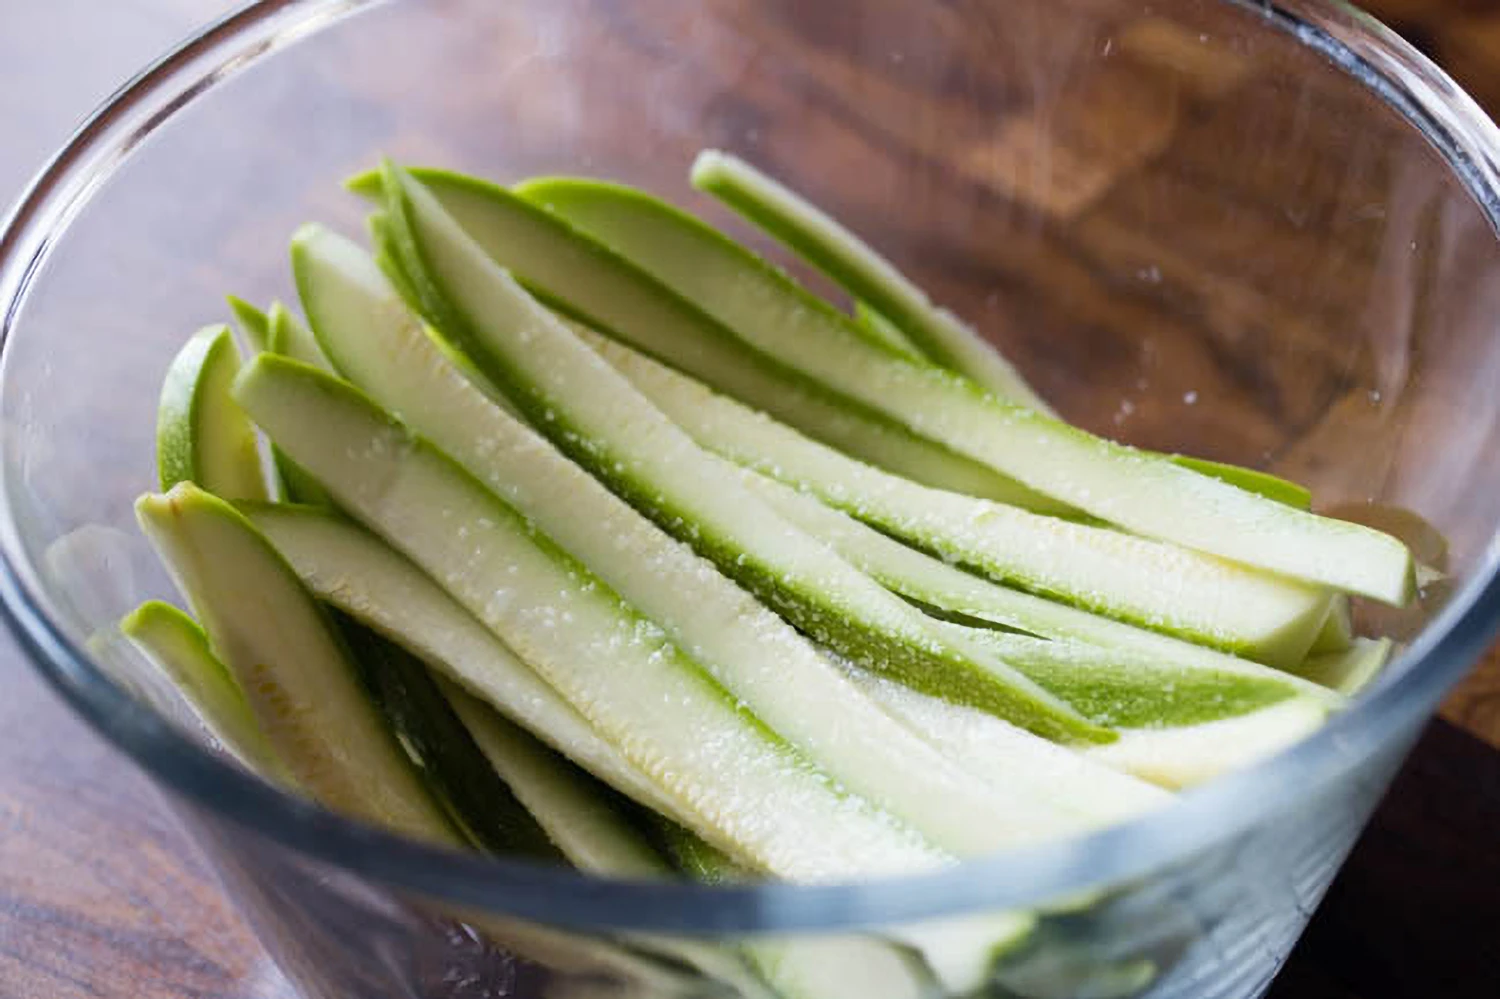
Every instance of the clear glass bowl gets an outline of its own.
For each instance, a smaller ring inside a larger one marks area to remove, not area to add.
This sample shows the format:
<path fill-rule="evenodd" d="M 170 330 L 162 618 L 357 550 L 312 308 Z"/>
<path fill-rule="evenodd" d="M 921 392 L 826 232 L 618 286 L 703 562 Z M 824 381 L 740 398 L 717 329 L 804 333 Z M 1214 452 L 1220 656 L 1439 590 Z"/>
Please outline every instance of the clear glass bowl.
<path fill-rule="evenodd" d="M 849 0 L 821 5 L 784 0 L 479 0 L 368 4 L 262 2 L 203 32 L 129 84 L 76 135 L 35 183 L 0 237 L 3 603 L 39 667 L 85 717 L 161 782 L 277 960 L 310 997 L 714 994 L 712 983 L 649 960 L 628 965 L 617 988 L 589 970 L 647 932 L 805 941 L 1004 908 L 1041 913 L 1032 939 L 999 962 L 990 994 L 1081 999 L 1111 995 L 1244 999 L 1266 988 L 1423 722 L 1492 636 L 1500 611 L 1495 539 L 1500 516 L 1500 378 L 1497 132 L 1467 97 L 1409 47 L 1347 7 L 1317 0 L 1279 5 L 1188 0 Z M 915 879 L 826 887 L 630 884 L 421 847 L 327 813 L 250 778 L 205 745 L 177 701 L 112 633 L 118 614 L 171 588 L 132 523 L 130 500 L 153 484 L 152 424 L 160 374 L 187 331 L 225 315 L 221 294 L 291 297 L 283 246 L 296 223 L 315 217 L 357 232 L 361 209 L 337 182 L 383 153 L 511 179 L 538 172 L 596 173 L 639 183 L 733 225 L 686 185 L 686 165 L 701 146 L 727 147 L 779 174 L 853 226 L 999 343 L 1071 420 L 1133 443 L 1262 466 L 1311 484 L 1325 509 L 1390 522 L 1392 506 L 1417 511 L 1449 539 L 1448 576 L 1408 613 L 1360 612 L 1365 624 L 1411 643 L 1379 686 L 1309 741 L 1128 826 Z"/>

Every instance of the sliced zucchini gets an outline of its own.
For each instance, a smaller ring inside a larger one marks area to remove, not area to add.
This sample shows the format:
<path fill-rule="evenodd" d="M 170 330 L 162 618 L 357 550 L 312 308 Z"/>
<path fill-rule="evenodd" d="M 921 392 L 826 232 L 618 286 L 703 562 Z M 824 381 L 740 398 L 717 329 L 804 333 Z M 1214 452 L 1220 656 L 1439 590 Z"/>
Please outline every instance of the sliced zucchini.
<path fill-rule="evenodd" d="M 288 356 L 328 370 L 328 363 L 307 329 L 281 302 L 274 302 L 265 317 L 266 329 L 262 351 Z M 331 501 L 316 480 L 273 446 L 270 451 L 283 498 L 291 503 L 331 508 Z"/>
<path fill-rule="evenodd" d="M 1128 959 L 1102 965 L 1087 959 L 1071 961 L 1064 957 L 1056 961 L 1040 961 L 1037 966 L 1008 971 L 1001 976 L 1002 985 L 1013 995 L 1030 999 L 1133 999 L 1146 993 L 1147 989 L 1161 977 L 1162 969 L 1149 959 Z"/>
<path fill-rule="evenodd" d="M 1085 749 L 1086 755 L 1111 767 L 1171 789 L 1191 788 L 1279 752 L 1318 730 L 1326 720 L 1329 711 L 1324 704 L 1309 698 L 1299 698 L 1236 717 L 1187 727 L 1125 730 L 1116 744 Z"/>
<path fill-rule="evenodd" d="M 870 695 L 939 749 L 977 775 L 998 785 L 1045 797 L 1074 816 L 1077 829 L 1102 827 L 1168 804 L 1171 796 L 1156 786 L 1121 773 L 1068 748 L 1056 745 L 985 713 L 923 694 L 872 674 L 859 671 L 852 674 Z"/>
<path fill-rule="evenodd" d="M 981 645 L 1100 724 L 1116 728 L 1177 727 L 1238 716 L 1299 696 L 1299 689 L 1280 675 L 1251 676 L 1242 671 L 1229 672 L 1179 666 L 1141 652 L 1101 648 L 1080 642 L 1040 638 L 954 624 L 940 626 Z"/>
<path fill-rule="evenodd" d="M 936 363 L 962 373 L 999 396 L 1050 415 L 1051 410 L 1001 354 L 952 314 L 932 304 L 924 292 L 875 251 L 837 221 L 783 185 L 736 158 L 712 149 L 699 154 L 691 170 L 692 185 L 717 197 L 787 245 L 861 301 L 866 302 L 901 331 Z"/>
<path fill-rule="evenodd" d="M 617 225 L 629 226 L 633 211 L 670 212 L 681 218 L 676 251 L 689 253 L 707 249 L 735 253 L 738 258 L 754 261 L 753 281 L 732 289 L 714 285 L 676 289 L 681 295 L 733 330 L 737 316 L 732 305 L 723 311 L 714 306 L 726 300 L 751 300 L 767 294 L 796 305 L 780 318 L 801 327 L 807 335 L 818 335 L 823 327 L 831 325 L 858 336 L 881 349 L 925 363 L 926 355 L 890 324 L 860 323 L 804 288 L 772 263 L 749 253 L 697 219 L 630 187 L 605 181 L 578 178 L 546 177 L 523 181 L 511 188 L 517 196 L 555 213 L 573 225 L 609 245 L 609 234 Z M 649 272 L 654 266 L 646 260 L 640 265 Z M 740 334 L 745 340 L 758 347 L 754 338 Z M 696 235 L 706 246 L 692 240 Z"/>
<path fill-rule="evenodd" d="M 1090 435 L 1020 403 L 1003 400 L 962 376 L 898 355 L 841 326 L 825 323 L 814 336 L 798 318 L 809 312 L 789 289 L 777 289 L 756 257 L 704 225 L 649 198 L 633 193 L 629 212 L 612 201 L 609 213 L 591 213 L 585 224 L 570 202 L 570 218 L 681 294 L 690 297 L 741 337 L 832 391 L 858 399 L 917 433 L 978 461 L 1047 497 L 1130 531 L 1300 579 L 1402 605 L 1414 590 L 1412 555 L 1399 540 L 1357 524 L 1315 516 L 1177 465 L 1168 459 Z M 726 163 L 710 155 L 695 172 L 695 181 L 718 189 Z M 899 323 L 885 301 L 859 294 Z"/>
<path fill-rule="evenodd" d="M 610 743 L 604 740 L 568 702 L 419 568 L 364 528 L 316 509 L 260 504 L 241 507 L 246 516 L 276 546 L 312 593 L 411 651 L 432 667 L 505 713 L 510 719 L 622 793 L 651 808 L 676 817 L 676 806 Z"/>
<path fill-rule="evenodd" d="M 449 818 L 473 843 L 486 851 L 556 862 L 561 856 L 548 832 L 544 831 L 503 773 L 498 775 L 479 745 L 419 659 L 336 609 L 332 615 L 374 700 L 437 801 L 446 808 Z"/>
<path fill-rule="evenodd" d="M 1080 751 L 1051 745 L 984 713 L 942 701 L 868 674 L 857 674 L 865 688 L 891 711 L 972 771 L 995 781 L 1048 791 L 1062 804 L 1072 806 L 1089 825 L 1101 827 L 1167 804 L 1170 797 L 1159 789 L 1176 790 L 1200 784 L 1277 752 L 1315 731 L 1327 719 L 1328 707 L 1316 699 L 1300 697 L 1225 719 L 1195 725 L 1122 729 L 1120 742 L 1103 747 L 1088 747 Z M 1115 782 L 1101 775 L 1101 770 L 1115 771 Z"/>
<path fill-rule="evenodd" d="M 592 347 L 700 445 L 737 463 L 777 479 L 913 545 L 1002 581 L 1072 603 L 1104 615 L 1281 666 L 1301 662 L 1328 613 L 1328 591 L 1168 544 L 926 487 L 852 459 L 728 398 L 632 349 L 593 332 L 574 328 Z"/>
<path fill-rule="evenodd" d="M 776 324 L 788 338 L 858 339 L 877 353 L 890 354 L 890 347 L 763 260 L 689 214 L 632 188 L 600 181 L 555 178 L 532 180 L 517 186 L 516 194 L 553 212 L 641 266 L 763 356 L 781 359 L 782 346 L 759 333 L 766 325 Z M 1000 500 L 1053 514 L 1071 512 L 1069 507 L 1010 480 Z M 894 356 L 926 368 L 932 366 L 918 355 L 896 352 Z M 696 266 L 680 266 L 689 257 L 699 260 Z M 558 303 L 565 307 L 575 299 L 563 295 Z M 662 263 L 682 258 L 677 267 Z M 587 304 L 582 311 L 594 314 Z"/>
<path fill-rule="evenodd" d="M 744 949 L 753 966 L 788 999 L 908 999 L 937 994 L 933 971 L 941 978 L 944 992 L 970 994 L 984 984 L 994 952 L 1004 952 L 1024 940 L 1033 925 L 1029 917 L 1001 917 L 995 921 L 979 916 L 967 924 L 955 923 L 955 935 L 961 937 L 978 925 L 986 943 L 954 960 L 948 958 L 963 949 L 963 945 L 934 932 L 898 946 L 869 936 L 841 935 L 782 937 L 768 935 L 746 939 Z M 678 868 L 694 879 L 709 884 L 728 884 L 754 877 L 726 855 L 684 829 L 663 822 L 660 829 L 663 846 Z M 936 951 L 919 959 L 910 947 L 919 949 L 924 942 Z M 994 936 L 997 923 L 1002 932 L 999 943 Z"/>
<path fill-rule="evenodd" d="M 675 960 L 668 963 L 605 939 L 583 936 L 578 933 L 485 913 L 450 911 L 442 915 L 469 924 L 504 951 L 548 970 L 547 999 L 578 997 L 625 999 L 640 997 L 654 999 L 702 999 L 706 995 L 701 977 L 684 974 L 681 963 Z"/>
<path fill-rule="evenodd" d="M 933 305 L 923 291 L 845 227 L 775 180 L 734 157 L 711 150 L 701 154 L 692 171 L 694 184 L 718 197 L 820 269 L 858 300 L 857 321 L 868 331 L 874 331 L 892 343 L 896 335 L 921 346 L 923 356 L 965 377 L 1002 398 L 1053 417 L 1057 415 L 993 345 L 955 315 Z M 1311 505 L 1311 493 L 1302 486 L 1264 472 L 1188 456 L 1166 456 L 1174 463 L 1303 510 Z M 595 218 L 611 206 L 585 203 L 581 209 Z M 565 209 L 561 213 L 587 231 L 594 232 L 593 226 Z M 623 221 L 606 217 L 605 224 L 620 225 Z"/>
<path fill-rule="evenodd" d="M 291 504 L 332 508 L 332 501 L 316 479 L 287 458 L 277 449 L 273 449 L 272 455 L 283 496 Z"/>
<path fill-rule="evenodd" d="M 752 964 L 784 999 L 921 999 L 935 995 L 938 989 L 919 958 L 907 949 L 869 937 L 832 934 L 814 937 L 764 937 L 745 944 L 745 951 Z"/>
<path fill-rule="evenodd" d="M 582 870 L 629 879 L 651 880 L 670 876 L 671 870 L 641 834 L 622 814 L 619 801 L 612 798 L 605 785 L 572 764 L 452 681 L 438 680 L 441 692 L 493 770 L 522 803 L 570 863 Z"/>
<path fill-rule="evenodd" d="M 649 880 L 672 878 L 675 873 L 641 832 L 622 814 L 621 803 L 607 788 L 501 717 L 494 709 L 450 683 L 443 684 L 454 708 L 497 772 L 523 802 L 570 862 L 583 871 L 622 879 Z M 734 989 L 743 999 L 771 999 L 772 994 L 733 951 L 709 942 L 633 933 L 625 938 L 635 945 L 684 962 Z"/>
<path fill-rule="evenodd" d="M 160 484 L 164 491 L 185 480 L 230 499 L 266 499 L 266 484 L 253 427 L 230 398 L 229 389 L 239 368 L 239 358 L 228 326 L 221 324 L 202 328 L 191 337 L 171 363 L 164 380 L 159 403 L 156 446 Z"/>
<path fill-rule="evenodd" d="M 1309 650 L 1310 654 L 1321 654 L 1347 651 L 1352 645 L 1355 639 L 1351 604 L 1347 595 L 1339 594 L 1332 601 L 1328 616 Z"/>
<path fill-rule="evenodd" d="M 329 807 L 420 839 L 450 845 L 463 842 L 431 797 L 367 695 L 338 633 L 324 612 L 269 542 L 230 505 L 189 483 L 181 483 L 164 495 L 145 495 L 136 504 L 139 522 L 193 607 L 215 652 L 237 682 L 264 736 L 298 787 Z"/>
<path fill-rule="evenodd" d="M 196 621 L 174 606 L 160 601 L 148 601 L 121 620 L 121 632 L 166 673 L 190 704 L 210 734 L 247 768 L 272 780 L 289 779 L 258 724 L 234 678 L 213 653 L 206 635 Z"/>
<path fill-rule="evenodd" d="M 419 184 L 392 168 L 387 175 L 391 219 L 406 269 L 432 292 L 432 318 L 554 443 L 675 536 L 693 547 L 798 627 L 853 659 L 948 697 L 976 704 L 1050 737 L 1106 742 L 1111 736 L 1017 673 L 978 665 L 958 642 L 938 639 L 913 610 L 773 512 L 742 487 L 736 476 L 703 451 L 482 252 Z"/>
<path fill-rule="evenodd" d="M 1046 638 L 1078 642 L 1106 649 L 1126 651 L 1157 659 L 1166 667 L 1205 671 L 1289 684 L 1301 695 L 1337 708 L 1344 698 L 1307 680 L 1265 666 L 992 583 L 955 568 L 893 540 L 854 519 L 772 479 L 745 470 L 745 483 L 787 518 L 889 588 L 935 613 L 989 624 Z"/>
<path fill-rule="evenodd" d="M 1302 485 L 1260 470 L 1179 454 L 1165 456 L 1175 464 L 1291 507 L 1306 511 L 1310 509 L 1312 502 L 1312 492 Z"/>
<path fill-rule="evenodd" d="M 696 832 L 774 873 L 795 881 L 835 880 L 930 869 L 950 863 L 950 857 L 868 802 L 844 792 L 742 708 L 653 625 L 448 458 L 409 432 L 350 385 L 294 361 L 263 354 L 236 381 L 236 398 L 278 445 L 320 479 L 344 511 L 361 520 L 418 564 L 530 665 L 689 816 Z"/>
<path fill-rule="evenodd" d="M 290 358 L 330 371 L 331 365 L 309 328 L 280 302 L 274 302 L 268 313 L 269 331 L 267 351 Z"/>
<path fill-rule="evenodd" d="M 276 552 L 234 508 L 187 483 L 162 496 L 144 496 L 136 507 L 143 527 L 203 618 L 210 638 L 244 691 L 248 705 L 297 786 L 327 806 L 417 838 L 460 850 L 469 845 L 438 807 L 368 699 L 334 627 Z M 447 913 L 470 923 L 502 947 L 560 972 L 609 976 L 653 996 L 687 994 L 681 975 L 668 972 L 660 962 L 603 940 L 591 940 L 489 914 Z"/>
<path fill-rule="evenodd" d="M 999 794 L 969 776 L 869 701 L 807 638 L 556 450 L 546 439 L 493 404 L 439 348 L 362 249 L 325 229 L 304 228 L 294 240 L 293 261 L 306 313 L 326 353 L 352 382 L 456 461 L 655 623 L 774 731 L 851 789 L 899 816 L 941 846 L 961 854 L 984 853 L 1032 836 L 1046 826 L 1050 807 Z"/>
<path fill-rule="evenodd" d="M 267 348 L 269 333 L 269 320 L 265 312 L 247 301 L 236 296 L 231 295 L 226 298 L 237 325 L 243 335 L 250 354 L 259 353 Z"/>
<path fill-rule="evenodd" d="M 883 341 L 898 352 L 914 357 L 927 358 L 926 354 L 916 347 L 902 331 L 867 303 L 856 299 L 854 311 L 854 322 L 869 334 Z"/>
<path fill-rule="evenodd" d="M 1298 668 L 1299 675 L 1311 681 L 1337 691 L 1345 696 L 1354 697 L 1378 677 L 1391 658 L 1394 651 L 1394 643 L 1389 639 L 1354 638 L 1349 648 L 1342 651 L 1325 652 L 1311 656 Z"/>
<path fill-rule="evenodd" d="M 366 220 L 369 237 L 374 251 L 376 263 L 386 278 L 413 311 L 421 310 L 421 297 L 404 273 L 399 261 L 391 248 L 392 244 L 388 220 L 383 212 L 370 213 Z M 294 234 L 293 247 L 295 275 L 297 238 Z M 377 179 L 376 194 L 380 192 Z M 304 297 L 299 287 L 299 297 Z"/>
<path fill-rule="evenodd" d="M 919 481 L 965 493 L 1006 500 L 1027 498 L 1050 504 L 979 463 L 921 437 L 872 409 L 796 373 L 780 360 L 756 350 L 688 301 L 604 246 L 579 233 L 560 218 L 487 181 L 438 170 L 421 169 L 414 172 L 494 260 L 514 273 L 534 294 L 588 324 L 700 378 L 835 447 Z M 367 197 L 382 198 L 380 174 L 371 172 L 352 179 L 348 186 Z M 378 243 L 379 256 L 390 266 L 392 247 Z M 414 293 L 409 276 L 400 276 L 397 284 Z"/>

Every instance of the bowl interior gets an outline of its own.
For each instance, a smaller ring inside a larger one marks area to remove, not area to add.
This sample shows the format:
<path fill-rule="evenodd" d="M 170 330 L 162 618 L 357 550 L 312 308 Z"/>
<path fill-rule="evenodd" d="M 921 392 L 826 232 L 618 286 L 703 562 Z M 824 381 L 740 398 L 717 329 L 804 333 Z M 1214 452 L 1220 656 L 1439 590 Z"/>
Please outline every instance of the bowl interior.
<path fill-rule="evenodd" d="M 57 230 L 5 341 L 0 403 L 5 483 L 15 535 L 45 611 L 104 668 L 180 719 L 179 708 L 111 628 L 139 600 L 173 593 L 132 520 L 131 500 L 154 485 L 153 434 L 157 389 L 166 363 L 191 329 L 228 318 L 222 295 L 293 300 L 284 247 L 295 226 L 313 218 L 357 234 L 363 208 L 338 182 L 384 155 L 514 180 L 539 172 L 597 175 L 642 185 L 741 235 L 822 291 L 823 283 L 687 186 L 687 167 L 700 147 L 727 148 L 780 176 L 852 227 L 1000 346 L 1071 421 L 1122 441 L 1267 468 L 1312 486 L 1321 508 L 1402 531 L 1445 576 L 1408 612 L 1360 608 L 1367 627 L 1411 639 L 1463 585 L 1487 570 L 1500 512 L 1500 427 L 1499 248 L 1488 216 L 1439 149 L 1356 80 L 1259 14 L 1226 3 L 1039 0 L 810 4 L 787 0 L 512 0 L 373 5 L 329 30 L 298 38 L 306 13 L 214 50 L 195 73 L 214 84 L 94 170 L 88 196 Z"/>

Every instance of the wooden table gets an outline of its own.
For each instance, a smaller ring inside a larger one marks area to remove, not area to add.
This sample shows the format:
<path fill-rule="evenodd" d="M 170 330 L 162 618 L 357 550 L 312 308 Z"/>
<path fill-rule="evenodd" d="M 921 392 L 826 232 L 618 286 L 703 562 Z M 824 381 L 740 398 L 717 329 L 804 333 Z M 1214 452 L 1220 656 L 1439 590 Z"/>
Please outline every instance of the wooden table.
<path fill-rule="evenodd" d="M 280 999 L 292 991 L 265 958 L 143 776 L 86 730 L 35 677 L 8 638 L 0 638 L 0 992 L 2 999 L 163 998 Z M 1500 991 L 1500 653 L 1498 649 L 1449 700 L 1329 896 L 1273 994 L 1278 999 L 1490 999 Z M 230 6 L 221 0 L 57 0 L 50 4 L 0 0 L 0 193 L 8 197 L 65 136 L 71 122 L 143 61 L 200 21 Z M 1490 108 L 1500 108 L 1500 4 L 1476 0 L 1382 0 L 1375 8 L 1454 71 Z"/>

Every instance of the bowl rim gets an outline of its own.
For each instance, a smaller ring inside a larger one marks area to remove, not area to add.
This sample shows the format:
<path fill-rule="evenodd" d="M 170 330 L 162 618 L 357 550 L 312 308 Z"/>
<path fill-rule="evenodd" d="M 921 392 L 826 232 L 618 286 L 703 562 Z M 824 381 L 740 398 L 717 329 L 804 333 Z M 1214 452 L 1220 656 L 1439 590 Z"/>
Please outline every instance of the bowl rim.
<path fill-rule="evenodd" d="M 114 681 L 48 611 L 42 587 L 22 546 L 7 488 L 0 520 L 0 611 L 43 675 L 91 726 L 176 793 L 213 815 L 321 862 L 399 889 L 469 907 L 580 929 L 626 928 L 697 933 L 849 928 L 1032 904 L 1159 871 L 1232 839 L 1269 816 L 1289 809 L 1391 745 L 1384 734 L 1413 732 L 1500 631 L 1500 545 L 1489 544 L 1483 563 L 1378 686 L 1314 734 L 1282 753 L 1183 795 L 1169 808 L 1076 838 L 974 859 L 934 873 L 843 884 L 807 886 L 771 883 L 733 887 L 605 879 L 563 869 L 424 846 L 347 818 L 266 784 L 189 737 Z M 215 83 L 304 36 L 388 0 L 258 0 L 206 25 L 126 83 L 98 108 L 39 172 L 0 226 L 0 366 L 34 278 L 76 214 L 137 145 Z M 1336 0 L 1220 0 L 1255 13 L 1343 69 L 1425 135 L 1475 198 L 1493 226 L 1500 227 L 1500 131 L 1445 73 L 1379 23 Z"/>

